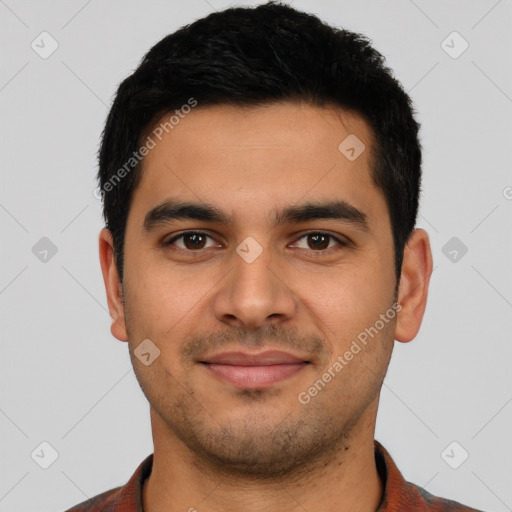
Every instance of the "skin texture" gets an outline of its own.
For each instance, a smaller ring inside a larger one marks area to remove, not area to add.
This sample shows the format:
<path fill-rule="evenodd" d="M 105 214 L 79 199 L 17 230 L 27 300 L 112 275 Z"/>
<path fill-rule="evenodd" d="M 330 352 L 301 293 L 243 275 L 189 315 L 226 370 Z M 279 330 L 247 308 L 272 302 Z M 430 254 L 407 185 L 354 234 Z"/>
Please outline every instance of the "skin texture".
<path fill-rule="evenodd" d="M 247 511 L 375 511 L 383 493 L 373 454 L 373 440 L 380 391 L 395 341 L 408 342 L 416 336 L 425 310 L 432 260 L 428 237 L 424 230 L 416 230 L 407 244 L 398 294 L 401 311 L 387 323 L 306 405 L 298 400 L 349 348 L 358 335 L 393 308 L 396 283 L 391 225 L 384 196 L 370 178 L 370 158 L 373 136 L 368 124 L 358 115 L 335 107 L 286 102 L 243 108 L 226 105 L 193 109 L 145 158 L 141 183 L 135 191 L 126 227 L 124 281 L 121 289 L 113 255 L 112 238 L 105 228 L 100 234 L 100 258 L 112 320 L 112 335 L 128 343 L 135 373 L 150 404 L 154 449 L 153 471 L 143 490 L 144 511 Z M 198 360 L 223 350 L 255 352 L 275 347 L 310 361 L 300 372 L 263 390 L 240 389 L 214 376 Z M 342 219 L 319 219 L 273 226 L 273 210 L 306 202 L 344 200 L 367 215 L 368 230 Z M 231 224 L 186 219 L 162 222 L 149 231 L 142 229 L 147 212 L 169 198 L 213 204 L 233 218 Z M 367 148 L 355 161 L 349 161 L 337 148 L 349 134 L 355 134 Z M 148 338 L 160 349 L 160 355 L 147 367 L 134 354 L 135 348 Z M 249 264 L 235 250 L 249 235 L 262 247 L 262 254 Z M 183 239 L 164 245 L 185 230 L 199 230 L 209 235 L 199 251 Z M 331 237 L 320 250 L 307 235 L 320 230 L 349 243 L 343 246 Z"/>

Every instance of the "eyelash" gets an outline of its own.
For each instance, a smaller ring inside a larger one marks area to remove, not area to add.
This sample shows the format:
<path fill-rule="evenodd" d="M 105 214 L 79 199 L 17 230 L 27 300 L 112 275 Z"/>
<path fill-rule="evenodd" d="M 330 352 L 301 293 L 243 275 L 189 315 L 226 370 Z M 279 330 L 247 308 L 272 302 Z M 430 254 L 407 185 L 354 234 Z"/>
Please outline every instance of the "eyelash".
<path fill-rule="evenodd" d="M 301 235 L 296 241 L 300 240 L 310 235 L 322 235 L 327 237 L 332 240 L 336 241 L 339 247 L 348 247 L 349 243 L 344 241 L 337 237 L 327 232 L 321 231 L 311 231 Z M 165 246 L 171 246 L 178 240 L 188 235 L 194 234 L 204 236 L 213 239 L 213 237 L 206 232 L 192 230 L 183 232 L 162 244 Z M 175 246 L 174 249 L 178 252 L 190 254 L 201 254 L 205 249 L 192 250 L 188 249 L 183 249 Z M 304 249 L 314 254 L 314 257 L 320 257 L 326 254 L 329 250 L 335 247 L 331 247 L 329 248 L 320 250 Z"/>

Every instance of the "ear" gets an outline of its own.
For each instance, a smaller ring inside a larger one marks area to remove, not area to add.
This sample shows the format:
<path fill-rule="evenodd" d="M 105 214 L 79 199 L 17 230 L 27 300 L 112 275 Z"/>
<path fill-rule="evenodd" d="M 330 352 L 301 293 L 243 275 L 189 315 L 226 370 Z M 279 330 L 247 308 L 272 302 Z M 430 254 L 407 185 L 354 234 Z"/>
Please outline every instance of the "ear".
<path fill-rule="evenodd" d="M 422 229 L 415 229 L 411 235 L 405 247 L 398 294 L 398 301 L 401 306 L 398 315 L 395 331 L 395 340 L 402 342 L 408 342 L 415 338 L 419 330 L 426 307 L 429 283 L 433 264 L 429 238 L 427 232 Z"/>
<path fill-rule="evenodd" d="M 114 255 L 113 239 L 110 231 L 106 227 L 100 232 L 99 239 L 99 256 L 107 297 L 109 311 L 112 319 L 111 332 L 114 337 L 121 341 L 128 341 L 128 338 L 125 319 L 125 311 L 121 285 Z"/>

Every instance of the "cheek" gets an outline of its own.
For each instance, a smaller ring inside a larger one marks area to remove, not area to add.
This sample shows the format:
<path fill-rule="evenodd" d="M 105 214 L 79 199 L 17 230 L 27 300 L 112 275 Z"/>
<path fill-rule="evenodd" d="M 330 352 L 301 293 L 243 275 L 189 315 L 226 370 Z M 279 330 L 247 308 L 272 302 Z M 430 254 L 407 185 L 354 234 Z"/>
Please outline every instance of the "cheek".
<path fill-rule="evenodd" d="M 206 314 L 206 299 L 208 295 L 208 289 L 213 287 L 218 280 L 218 276 L 212 271 L 192 271 L 192 267 L 183 269 L 171 268 L 161 261 L 153 265 L 146 259 L 146 264 L 137 267 L 144 270 L 135 271 L 135 263 L 126 274 L 126 296 L 127 322 L 131 331 L 138 335 L 167 342 L 169 338 L 175 337 L 181 332 L 192 324 L 197 328 L 197 316 Z"/>
<path fill-rule="evenodd" d="M 306 307 L 306 311 L 312 312 L 323 325 L 328 337 L 345 338 L 356 334 L 367 326 L 371 325 L 391 306 L 394 288 L 394 272 L 383 259 L 375 259 L 361 263 L 356 263 L 334 269 L 324 274 L 308 275 L 302 274 L 295 277 L 297 295 L 301 297 Z"/>

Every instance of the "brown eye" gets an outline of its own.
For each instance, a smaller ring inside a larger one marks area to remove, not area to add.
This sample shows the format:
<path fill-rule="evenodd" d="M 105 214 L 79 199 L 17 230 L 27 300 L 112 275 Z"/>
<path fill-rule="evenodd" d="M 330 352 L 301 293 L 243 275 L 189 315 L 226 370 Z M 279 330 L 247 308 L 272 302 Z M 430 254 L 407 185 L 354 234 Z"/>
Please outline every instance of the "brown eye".
<path fill-rule="evenodd" d="M 211 236 L 201 232 L 194 232 L 186 232 L 179 235 L 170 240 L 166 245 L 174 245 L 178 248 L 182 250 L 191 251 L 197 251 L 208 247 L 206 246 L 208 239 L 213 240 Z M 208 246 L 211 247 L 215 245 L 215 244 Z"/>
<path fill-rule="evenodd" d="M 300 237 L 295 244 L 299 248 L 321 253 L 326 251 L 326 250 L 337 246 L 342 247 L 347 245 L 346 243 L 334 236 L 328 233 L 318 232 L 310 232 Z M 306 242 L 302 242 L 303 239 Z"/>
<path fill-rule="evenodd" d="M 329 245 L 330 238 L 328 235 L 320 234 L 309 234 L 311 235 L 307 235 L 308 239 L 308 244 L 310 248 L 315 249 L 326 249 Z"/>
<path fill-rule="evenodd" d="M 183 238 L 183 242 L 186 248 L 192 250 L 200 249 L 204 247 L 206 239 L 204 235 L 196 233 L 192 233 L 190 234 L 186 234 Z"/>

